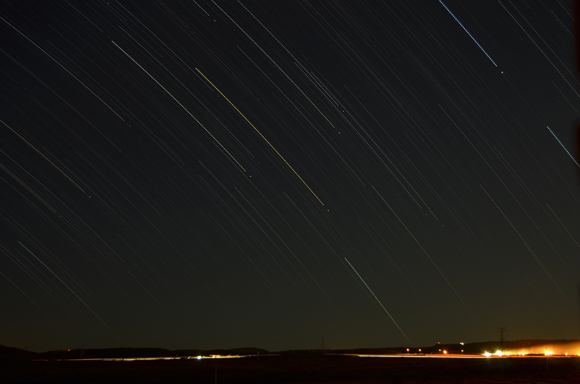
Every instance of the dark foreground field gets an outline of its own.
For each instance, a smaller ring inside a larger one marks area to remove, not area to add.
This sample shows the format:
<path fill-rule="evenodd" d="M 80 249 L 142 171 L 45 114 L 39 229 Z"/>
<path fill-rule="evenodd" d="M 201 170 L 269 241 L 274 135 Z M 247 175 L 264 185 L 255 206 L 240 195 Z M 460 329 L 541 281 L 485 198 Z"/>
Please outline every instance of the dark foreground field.
<path fill-rule="evenodd" d="M 217 383 L 452 383 L 580 383 L 580 358 L 550 358 L 547 363 L 545 358 L 515 359 L 419 359 L 397 358 L 364 358 L 348 356 L 335 356 L 281 355 L 251 357 L 236 359 L 114 362 L 91 361 L 83 362 L 48 361 L 40 362 L 24 361 L 0 362 L 0 383 L 7 383 L 152 383 L 214 383 L 217 364 Z"/>

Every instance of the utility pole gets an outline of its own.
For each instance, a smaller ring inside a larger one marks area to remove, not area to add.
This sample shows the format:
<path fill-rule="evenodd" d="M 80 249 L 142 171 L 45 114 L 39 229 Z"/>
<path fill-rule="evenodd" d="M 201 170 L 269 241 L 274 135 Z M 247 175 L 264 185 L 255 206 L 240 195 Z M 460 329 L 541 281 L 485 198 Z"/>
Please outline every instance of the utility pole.
<path fill-rule="evenodd" d="M 504 345 L 504 341 L 506 341 L 505 335 L 507 332 L 507 328 L 505 327 L 496 327 L 498 334 L 499 332 L 500 349 L 503 353 Z"/>
<path fill-rule="evenodd" d="M 324 338 L 323 336 L 322 339 L 322 344 L 321 348 L 323 356 L 325 353 Z"/>
<path fill-rule="evenodd" d="M 85 358 L 84 349 L 84 344 L 82 344 L 81 349 L 80 357 L 78 358 L 83 359 Z"/>

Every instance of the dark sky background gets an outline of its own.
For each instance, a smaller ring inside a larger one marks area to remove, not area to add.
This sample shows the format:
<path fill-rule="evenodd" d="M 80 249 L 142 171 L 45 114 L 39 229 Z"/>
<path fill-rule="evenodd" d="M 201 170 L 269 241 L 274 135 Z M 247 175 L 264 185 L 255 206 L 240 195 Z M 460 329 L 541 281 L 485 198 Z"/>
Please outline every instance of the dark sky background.
<path fill-rule="evenodd" d="M 578 287 L 580 283 L 580 199 L 575 132 L 579 122 L 580 100 L 575 61 L 571 1 L 327 1 L 69 1 L 3 1 L 0 5 L 0 291 L 0 344 L 35 350 L 110 347 L 220 348 L 255 346 L 272 350 L 320 348 L 322 336 L 327 348 L 429 345 L 440 342 L 497 340 L 496 327 L 507 327 L 507 338 L 580 338 Z"/>

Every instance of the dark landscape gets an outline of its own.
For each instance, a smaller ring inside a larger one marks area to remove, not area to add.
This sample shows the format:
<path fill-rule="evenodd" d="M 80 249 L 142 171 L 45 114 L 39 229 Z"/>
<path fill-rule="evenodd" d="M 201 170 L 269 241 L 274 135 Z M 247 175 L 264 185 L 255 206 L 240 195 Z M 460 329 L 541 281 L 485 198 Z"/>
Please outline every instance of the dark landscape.
<path fill-rule="evenodd" d="M 3 366 L 5 383 L 122 383 L 133 382 L 214 383 L 216 372 L 219 383 L 360 383 L 442 383 L 446 382 L 463 383 L 580 383 L 580 358 L 550 358 L 547 365 L 544 358 L 512 359 L 445 359 L 364 358 L 352 356 L 328 355 L 288 355 L 249 357 L 241 359 L 195 360 L 116 362 L 91 361 L 85 362 L 72 362 L 52 361 L 11 363 L 9 367 Z"/>
<path fill-rule="evenodd" d="M 449 348 L 453 345 L 438 345 L 422 349 L 435 353 L 411 358 L 405 356 L 420 356 L 412 353 L 405 354 L 402 348 L 382 349 L 357 349 L 349 351 L 327 351 L 324 355 L 320 350 L 302 351 L 287 351 L 271 354 L 267 351 L 254 348 L 245 348 L 230 350 L 200 351 L 206 356 L 212 354 L 231 355 L 245 353 L 255 353 L 241 358 L 205 358 L 200 360 L 182 354 L 195 351 L 175 351 L 151 348 L 124 348 L 87 350 L 82 351 L 87 359 L 101 357 L 113 358 L 167 356 L 176 358 L 171 360 L 133 361 L 86 361 L 76 360 L 80 350 L 37 353 L 6 347 L 0 347 L 1 383 L 126 383 L 130 382 L 151 383 L 305 383 L 519 383 L 580 383 L 580 356 L 557 356 L 545 357 L 537 355 L 529 357 L 456 358 L 436 352 L 440 346 Z M 570 341 L 523 340 L 514 342 L 506 342 L 506 347 L 540 344 L 569 344 Z M 484 346 L 490 349 L 497 346 L 497 342 L 465 344 L 466 350 L 474 350 Z M 386 355 L 391 357 L 360 357 L 343 353 Z"/>

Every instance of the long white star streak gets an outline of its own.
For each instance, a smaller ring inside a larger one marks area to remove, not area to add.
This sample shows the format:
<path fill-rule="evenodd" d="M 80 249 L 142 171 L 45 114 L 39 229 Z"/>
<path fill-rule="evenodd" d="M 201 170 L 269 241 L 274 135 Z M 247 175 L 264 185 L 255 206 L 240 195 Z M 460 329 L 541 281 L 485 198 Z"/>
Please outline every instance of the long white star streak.
<path fill-rule="evenodd" d="M 488 58 L 494 65 L 495 67 L 499 67 L 496 63 L 484 49 L 479 43 L 472 35 L 464 26 L 452 12 L 441 0 L 439 0 L 439 1 L 445 8 L 450 14 L 458 23 L 463 29 L 477 45 Z"/>
<path fill-rule="evenodd" d="M 260 136 L 271 148 L 284 162 L 292 171 L 306 187 L 318 201 L 318 202 L 324 206 L 324 204 L 321 200 L 310 187 L 294 169 L 282 155 L 278 151 L 266 138 L 246 117 L 217 87 L 197 68 L 195 68 L 198 73 L 222 96 L 242 117 Z"/>
<path fill-rule="evenodd" d="M 114 41 L 110 41 L 120 50 L 132 61 L 140 68 L 158 85 L 181 107 L 184 111 L 200 125 L 211 138 L 215 141 L 244 172 L 246 172 L 246 170 L 235 158 L 220 142 L 188 109 L 180 102 L 160 83 L 146 70 L 135 60 L 125 51 L 118 45 Z"/>
<path fill-rule="evenodd" d="M 548 125 L 547 127 L 551 134 L 555 137 L 559 144 L 563 147 L 566 152 L 578 167 L 580 168 L 580 164 L 577 161 L 568 150 L 556 135 Z"/>
<path fill-rule="evenodd" d="M 233 19 L 216 3 L 212 0 L 212 4 L 213 3 L 242 31 L 260 50 L 276 67 L 298 90 L 310 103 L 322 116 L 334 129 L 335 127 L 333 124 L 301 89 L 288 75 L 272 58 L 271 56 L 267 54 L 257 42 Z M 267 31 L 271 34 L 269 30 Z"/>
<path fill-rule="evenodd" d="M 46 156 L 39 150 L 27 140 L 4 122 L 4 121 L 0 120 L 0 123 L 7 127 L 9 129 L 27 144 L 39 154 L 46 160 L 71 182 L 81 191 L 86 194 L 85 190 L 82 188 L 70 177 L 60 168 Z"/>
<path fill-rule="evenodd" d="M 556 218 L 560 224 L 572 239 L 576 245 L 580 248 L 580 245 L 576 240 L 572 234 L 561 220 L 554 210 L 551 208 L 549 204 L 547 204 L 547 206 Z"/>
<path fill-rule="evenodd" d="M 63 69 L 86 89 L 92 94 L 112 112 L 124 122 L 126 121 L 111 107 L 101 98 L 93 91 L 78 78 L 54 58 L 15 27 L 6 20 L 0 16 L 0 19 L 3 21 L 18 33 L 26 39 L 37 48 L 45 54 L 58 65 Z"/>
<path fill-rule="evenodd" d="M 534 259 L 540 267 L 544 272 L 548 278 L 554 285 L 558 291 L 562 294 L 563 298 L 568 301 L 568 299 L 558 284 L 538 257 L 520 233 L 493 199 L 481 184 L 479 185 L 485 193 L 490 199 L 515 232 L 525 245 L 526 249 L 530 252 Z"/>
<path fill-rule="evenodd" d="M 562 73 L 539 45 L 523 27 L 516 19 L 512 14 L 503 4 L 500 0 L 498 2 L 504 9 L 508 14 L 520 28 L 527 36 L 530 40 L 538 49 L 546 59 L 558 73 L 576 95 L 576 96 L 580 97 L 580 95 L 575 88 Z M 564 66 L 567 71 L 573 76 L 565 64 Z M 539 34 L 537 35 L 543 40 Z M 553 52 L 551 48 L 547 47 Z M 518 13 L 522 14 L 518 10 Z M 558 58 L 562 64 L 561 60 Z"/>
<path fill-rule="evenodd" d="M 344 258 L 349 265 L 364 284 L 386 313 L 399 330 L 411 345 L 411 346 L 415 346 L 412 342 L 407 336 L 392 316 L 380 301 L 365 281 L 362 277 L 354 267 L 348 260 L 347 258 Z"/>
<path fill-rule="evenodd" d="M 463 299 L 459 294 L 451 283 L 432 258 L 409 229 L 400 218 L 392 208 L 374 186 L 372 186 L 374 190 L 381 199 L 387 206 L 396 217 L 401 224 L 415 241 L 417 244 L 428 258 L 433 265 L 446 282 L 468 311 L 474 318 L 473 314 Z"/>
<path fill-rule="evenodd" d="M 43 262 L 33 253 L 25 246 L 19 241 L 18 243 L 35 258 L 63 284 L 66 288 L 78 298 L 91 313 L 106 327 L 110 330 L 112 331 L 112 329 L 95 313 L 91 307 L 87 304 L 55 273 Z"/>
<path fill-rule="evenodd" d="M 0 275 L 1 275 L 17 289 L 30 301 L 42 312 L 49 318 L 54 322 L 54 320 L 31 298 L 17 285 L 5 275 L 0 271 Z"/>

